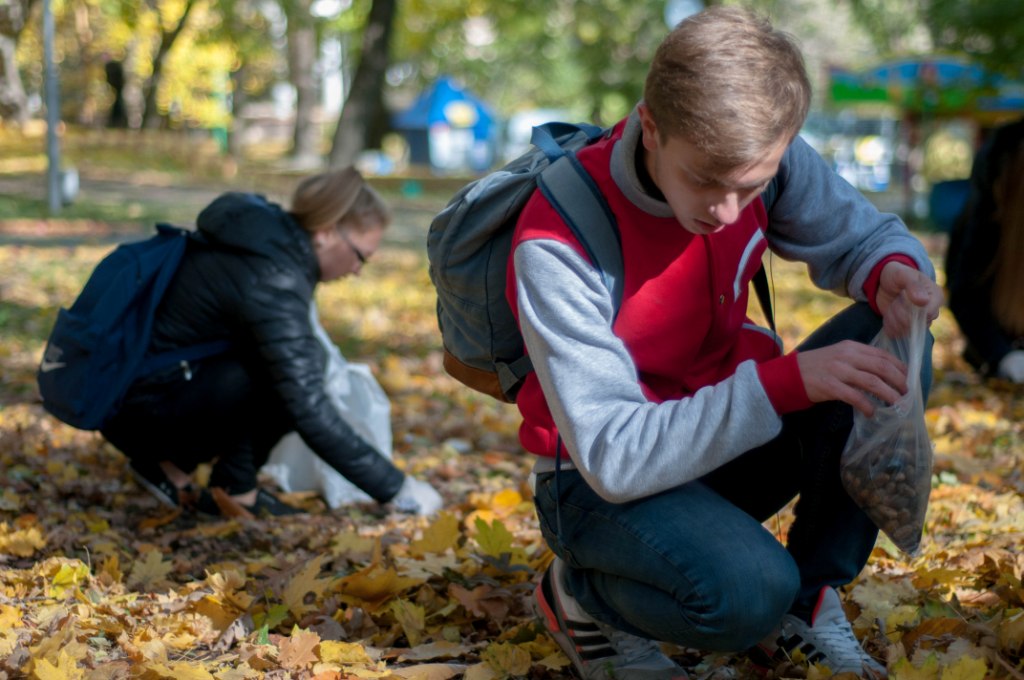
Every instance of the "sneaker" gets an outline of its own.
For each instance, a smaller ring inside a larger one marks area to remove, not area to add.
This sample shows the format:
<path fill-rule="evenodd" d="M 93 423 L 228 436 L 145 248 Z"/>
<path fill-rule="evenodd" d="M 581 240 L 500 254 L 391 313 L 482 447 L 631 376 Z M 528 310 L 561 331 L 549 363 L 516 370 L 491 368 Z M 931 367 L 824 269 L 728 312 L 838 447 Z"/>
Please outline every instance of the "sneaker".
<path fill-rule="evenodd" d="M 792 660 L 798 650 L 808 662 L 826 665 L 833 674 L 852 672 L 868 678 L 886 678 L 886 669 L 864 651 L 856 637 L 842 607 L 839 596 L 835 589 L 825 586 L 821 591 L 809 625 L 798 617 L 787 614 L 776 631 L 757 646 L 750 657 L 756 662 L 769 663 Z"/>
<path fill-rule="evenodd" d="M 669 680 L 687 677 L 685 671 L 666 656 L 655 641 L 629 634 L 597 621 L 587 614 L 567 591 L 563 583 L 564 563 L 557 558 L 545 573 L 536 589 L 533 605 L 536 615 L 542 620 L 550 634 L 573 664 L 582 680 Z"/>
<path fill-rule="evenodd" d="M 170 508 L 182 508 L 192 496 L 193 491 L 191 485 L 180 490 L 174 485 L 158 465 L 145 465 L 133 460 L 129 465 L 129 472 L 138 484 L 150 493 L 163 505 Z"/>

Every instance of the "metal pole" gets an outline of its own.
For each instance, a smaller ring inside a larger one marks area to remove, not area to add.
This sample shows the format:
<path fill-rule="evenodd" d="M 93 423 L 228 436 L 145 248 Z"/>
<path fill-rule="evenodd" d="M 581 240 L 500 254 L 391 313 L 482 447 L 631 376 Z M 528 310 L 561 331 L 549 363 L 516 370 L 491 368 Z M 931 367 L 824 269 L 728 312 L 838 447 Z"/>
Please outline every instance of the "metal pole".
<path fill-rule="evenodd" d="M 59 122 L 59 101 L 58 86 L 53 58 L 54 28 L 54 20 L 51 7 L 51 0 L 43 0 L 43 21 L 46 113 L 47 124 L 48 190 L 48 202 L 50 214 L 54 214 L 60 211 L 62 203 L 60 187 L 60 153 L 57 129 Z"/>

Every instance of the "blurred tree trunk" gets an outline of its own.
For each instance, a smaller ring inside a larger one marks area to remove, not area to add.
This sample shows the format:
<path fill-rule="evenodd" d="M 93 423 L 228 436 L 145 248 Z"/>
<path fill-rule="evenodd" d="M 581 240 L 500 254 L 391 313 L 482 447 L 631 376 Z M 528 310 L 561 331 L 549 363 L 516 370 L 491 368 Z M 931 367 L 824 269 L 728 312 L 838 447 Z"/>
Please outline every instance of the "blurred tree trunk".
<path fill-rule="evenodd" d="M 20 125 L 26 121 L 28 116 L 26 95 L 21 80 L 16 61 L 16 53 L 19 35 L 24 27 L 35 0 L 7 0 L 0 4 L 0 118 L 14 121 Z"/>
<path fill-rule="evenodd" d="M 317 85 L 314 72 L 317 57 L 318 43 L 316 31 L 311 12 L 311 0 L 294 0 L 284 5 L 290 10 L 287 17 L 288 60 L 290 79 L 296 91 L 295 125 L 293 137 L 292 158 L 298 165 L 307 166 L 318 165 L 320 160 L 320 141 L 319 130 L 313 117 L 318 97 Z"/>
<path fill-rule="evenodd" d="M 104 65 L 106 81 L 114 91 L 114 96 L 106 123 L 107 128 L 128 128 L 128 118 L 124 98 L 125 79 L 123 66 L 120 61 L 112 60 Z"/>
<path fill-rule="evenodd" d="M 244 87 L 244 79 L 246 75 L 247 65 L 243 62 L 238 68 L 231 73 L 232 88 L 231 103 L 231 121 L 229 125 L 227 146 L 229 155 L 237 161 L 243 159 L 244 150 L 245 120 L 238 115 L 243 111 L 248 99 L 248 95 Z"/>
<path fill-rule="evenodd" d="M 144 88 L 144 127 L 148 129 L 154 129 L 159 127 L 162 121 L 162 117 L 157 106 L 157 96 L 163 73 L 163 69 L 166 57 L 184 28 L 196 0 L 186 0 L 181 16 L 175 26 L 169 31 L 160 26 L 160 39 L 156 54 L 153 59 L 151 75 Z M 159 7 L 154 7 L 156 11 L 160 15 Z"/>
<path fill-rule="evenodd" d="M 384 103 L 384 88 L 386 71 L 390 61 L 390 44 L 393 31 L 397 0 L 373 0 L 367 23 L 363 35 L 359 61 L 348 96 L 343 107 L 333 139 L 329 162 L 332 167 L 353 164 L 362 150 L 370 148 L 379 148 L 384 135 L 389 127 L 388 113 Z"/>

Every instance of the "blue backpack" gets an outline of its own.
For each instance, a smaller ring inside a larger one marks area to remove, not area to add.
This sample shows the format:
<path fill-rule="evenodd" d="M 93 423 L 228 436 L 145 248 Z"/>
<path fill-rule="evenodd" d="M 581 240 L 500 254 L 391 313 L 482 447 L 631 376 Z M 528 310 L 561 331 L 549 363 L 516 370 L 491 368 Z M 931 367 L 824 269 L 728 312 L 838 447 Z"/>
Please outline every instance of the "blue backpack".
<path fill-rule="evenodd" d="M 601 138 L 609 131 L 593 125 L 555 122 L 533 128 L 532 148 L 500 169 L 463 187 L 430 223 L 427 240 L 429 274 L 437 294 L 437 317 L 444 348 L 443 365 L 447 373 L 465 385 L 504 402 L 513 402 L 532 365 L 506 297 L 506 276 L 512 236 L 522 208 L 538 188 L 579 241 L 610 292 L 617 310 L 622 301 L 623 264 L 616 220 L 595 181 L 576 158 L 575 152 Z M 762 267 L 754 277 L 755 291 L 771 327 L 775 328 L 766 273 Z M 770 212 L 778 188 L 774 178 L 761 197 Z"/>
<path fill-rule="evenodd" d="M 162 298 L 179 266 L 189 241 L 201 238 L 192 232 L 166 224 L 157 224 L 157 235 L 144 240 L 120 245 L 97 265 L 77 299 L 69 309 L 61 309 L 48 339 L 37 375 L 44 408 L 63 422 L 83 430 L 99 430 L 116 411 L 129 387 L 138 378 L 177 364 L 213 355 L 227 349 L 228 341 L 217 341 L 147 357 L 154 316 Z"/>

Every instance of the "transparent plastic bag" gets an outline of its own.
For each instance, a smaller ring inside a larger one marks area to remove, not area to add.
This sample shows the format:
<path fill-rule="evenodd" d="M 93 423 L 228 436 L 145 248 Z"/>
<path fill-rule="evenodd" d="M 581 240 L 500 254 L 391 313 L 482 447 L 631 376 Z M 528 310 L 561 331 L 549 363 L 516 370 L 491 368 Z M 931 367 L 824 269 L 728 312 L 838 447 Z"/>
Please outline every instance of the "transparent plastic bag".
<path fill-rule="evenodd" d="M 904 338 L 890 339 L 883 329 L 870 344 L 890 352 L 908 366 L 908 392 L 891 406 L 874 399 L 876 408 L 873 416 L 868 418 L 859 411 L 854 412 L 853 428 L 841 458 L 840 473 L 845 490 L 868 516 L 893 542 L 899 549 L 910 555 L 915 555 L 919 548 L 931 488 L 932 448 L 924 420 L 924 401 L 920 378 L 926 344 L 927 322 L 925 309 L 912 305 L 913 314 L 910 332 Z"/>

